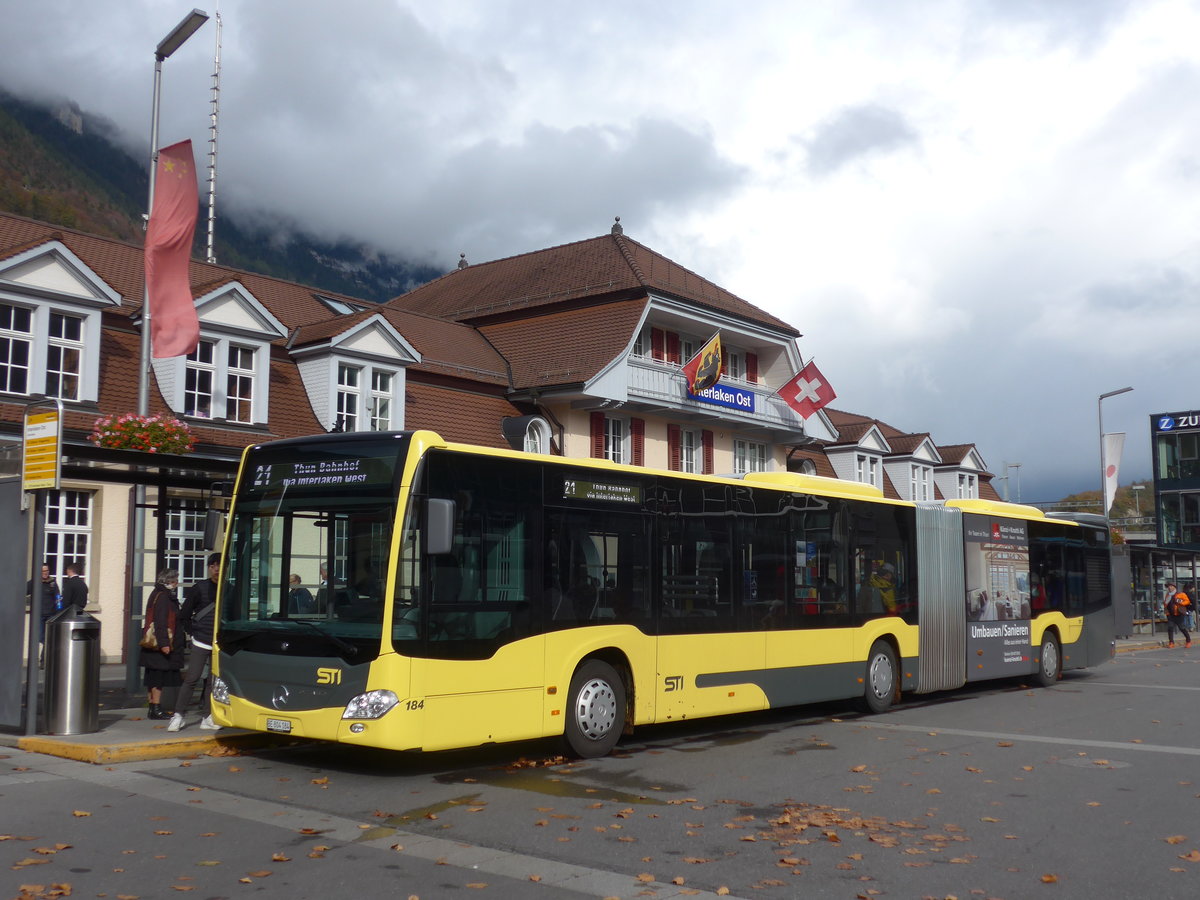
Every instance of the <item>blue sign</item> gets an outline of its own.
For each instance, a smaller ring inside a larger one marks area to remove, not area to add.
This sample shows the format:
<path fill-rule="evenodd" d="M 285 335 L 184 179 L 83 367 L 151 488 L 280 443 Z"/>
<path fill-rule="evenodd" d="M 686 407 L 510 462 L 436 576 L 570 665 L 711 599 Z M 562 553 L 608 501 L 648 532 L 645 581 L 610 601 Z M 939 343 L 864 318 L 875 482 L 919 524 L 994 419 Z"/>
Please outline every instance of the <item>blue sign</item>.
<path fill-rule="evenodd" d="M 691 395 L 693 399 L 710 404 L 731 408 L 742 412 L 755 413 L 755 392 L 746 389 L 725 387 L 720 383 L 697 394 Z"/>
<path fill-rule="evenodd" d="M 1191 429 L 1200 428 L 1200 411 L 1188 411 L 1168 414 L 1157 414 L 1151 418 L 1154 423 L 1154 430 L 1158 432 L 1167 432 L 1179 429 Z"/>

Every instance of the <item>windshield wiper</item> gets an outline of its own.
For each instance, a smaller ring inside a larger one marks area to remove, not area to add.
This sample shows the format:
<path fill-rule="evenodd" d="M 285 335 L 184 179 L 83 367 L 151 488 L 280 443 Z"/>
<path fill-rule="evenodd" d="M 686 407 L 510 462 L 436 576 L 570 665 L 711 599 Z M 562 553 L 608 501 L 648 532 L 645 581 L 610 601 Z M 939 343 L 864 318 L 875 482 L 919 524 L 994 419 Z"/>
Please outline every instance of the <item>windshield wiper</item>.
<path fill-rule="evenodd" d="M 288 622 L 305 625 L 311 628 L 321 635 L 326 638 L 347 656 L 354 656 L 358 654 L 359 648 L 355 645 L 343 639 L 336 635 L 326 631 L 319 627 L 315 622 L 305 619 L 287 619 Z"/>

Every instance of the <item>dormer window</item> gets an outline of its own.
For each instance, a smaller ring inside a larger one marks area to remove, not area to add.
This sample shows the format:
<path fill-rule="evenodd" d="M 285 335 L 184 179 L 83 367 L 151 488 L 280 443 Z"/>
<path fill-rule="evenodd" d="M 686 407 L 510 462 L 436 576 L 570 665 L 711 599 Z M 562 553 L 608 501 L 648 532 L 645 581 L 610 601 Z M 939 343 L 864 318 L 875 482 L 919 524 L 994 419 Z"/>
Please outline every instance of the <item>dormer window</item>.
<path fill-rule="evenodd" d="M 928 501 L 933 499 L 932 482 L 932 467 L 916 464 L 910 464 L 910 499 L 915 502 Z"/>
<path fill-rule="evenodd" d="M 386 431 L 400 427 L 393 419 L 394 395 L 397 374 L 392 370 L 370 365 L 357 365 L 339 362 L 337 375 L 336 418 L 334 426 L 337 430 L 350 432 L 359 430 Z"/>
<path fill-rule="evenodd" d="M 52 240 L 2 261 L 0 270 L 0 393 L 29 396 L 42 394 L 68 402 L 96 402 L 99 397 L 101 310 L 120 307 L 120 297 L 60 241 Z"/>
<path fill-rule="evenodd" d="M 877 487 L 881 487 L 880 478 L 880 461 L 878 457 L 870 454 L 857 454 L 856 461 L 856 481 Z"/>
<path fill-rule="evenodd" d="M 315 294 L 316 299 L 332 312 L 339 315 L 348 315 L 362 311 L 368 307 L 366 305 L 353 303 L 342 299 L 330 297 L 325 295 Z"/>
<path fill-rule="evenodd" d="M 198 344 L 197 349 L 186 357 L 183 399 L 183 414 L 200 418 L 222 418 L 230 422 L 245 424 L 265 420 L 265 416 L 255 417 L 256 385 L 261 367 L 257 357 L 265 352 L 265 348 L 255 348 L 223 339 L 203 339 Z"/>

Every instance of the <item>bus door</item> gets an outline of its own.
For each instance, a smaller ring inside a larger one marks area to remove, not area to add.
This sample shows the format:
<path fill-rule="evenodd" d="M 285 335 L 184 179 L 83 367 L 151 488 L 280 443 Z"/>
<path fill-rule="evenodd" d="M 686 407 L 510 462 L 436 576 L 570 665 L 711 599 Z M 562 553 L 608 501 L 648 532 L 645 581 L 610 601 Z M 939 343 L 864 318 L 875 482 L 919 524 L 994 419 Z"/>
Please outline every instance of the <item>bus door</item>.
<path fill-rule="evenodd" d="M 541 733 L 544 660 L 544 638 L 540 636 L 533 603 L 537 583 L 534 566 L 539 555 L 533 537 L 537 517 L 527 516 L 524 504 L 505 502 L 504 478 L 492 477 L 490 487 L 481 479 L 460 477 L 454 500 L 455 531 L 452 552 L 423 559 L 421 583 L 406 593 L 417 598 L 416 610 L 396 611 L 404 620 L 392 628 L 396 636 L 402 626 L 411 637 L 394 641 L 397 651 L 411 655 L 411 701 L 421 704 L 424 748 L 429 749 L 529 738 Z"/>

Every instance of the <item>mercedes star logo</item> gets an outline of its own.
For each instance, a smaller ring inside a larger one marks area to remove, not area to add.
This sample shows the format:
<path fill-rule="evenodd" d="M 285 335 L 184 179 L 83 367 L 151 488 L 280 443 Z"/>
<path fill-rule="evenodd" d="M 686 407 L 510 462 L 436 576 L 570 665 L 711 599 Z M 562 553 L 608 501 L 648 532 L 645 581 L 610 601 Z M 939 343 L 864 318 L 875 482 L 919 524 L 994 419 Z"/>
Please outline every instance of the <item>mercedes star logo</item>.
<path fill-rule="evenodd" d="M 272 705 L 277 709 L 285 709 L 289 698 L 289 688 L 285 685 L 280 685 L 275 690 L 272 697 Z"/>

